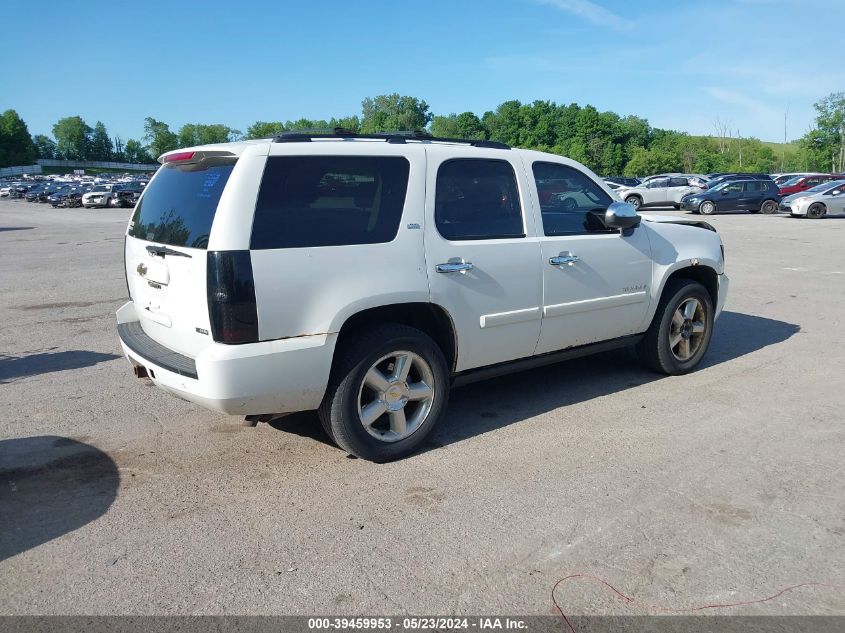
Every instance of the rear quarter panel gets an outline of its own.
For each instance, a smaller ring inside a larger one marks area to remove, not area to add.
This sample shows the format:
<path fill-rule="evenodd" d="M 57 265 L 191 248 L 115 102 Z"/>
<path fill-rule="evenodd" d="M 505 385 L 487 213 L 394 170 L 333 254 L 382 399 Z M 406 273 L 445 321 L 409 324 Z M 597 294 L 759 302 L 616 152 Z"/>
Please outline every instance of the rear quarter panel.
<path fill-rule="evenodd" d="M 410 162 L 409 179 L 404 210 L 396 237 L 389 243 L 253 250 L 251 255 L 256 291 L 260 338 L 266 340 L 338 332 L 348 318 L 361 310 L 396 303 L 430 301 L 424 249 L 425 151 L 421 146 L 362 142 L 349 143 L 330 141 L 323 142 L 279 144 L 271 146 L 269 155 L 395 155 L 404 157 Z M 242 223 L 238 230 L 238 243 L 249 243 L 249 235 L 244 234 L 244 224 L 251 230 L 251 223 Z M 251 210 L 256 206 L 253 196 Z"/>

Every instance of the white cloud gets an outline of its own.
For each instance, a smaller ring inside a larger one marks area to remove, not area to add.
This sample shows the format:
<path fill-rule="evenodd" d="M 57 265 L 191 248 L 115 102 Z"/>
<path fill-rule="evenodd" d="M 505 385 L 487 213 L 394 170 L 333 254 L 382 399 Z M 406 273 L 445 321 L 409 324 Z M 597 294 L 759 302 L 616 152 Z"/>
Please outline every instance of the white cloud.
<path fill-rule="evenodd" d="M 617 30 L 625 30 L 633 27 L 633 22 L 617 14 L 602 6 L 588 0 L 537 0 L 542 4 L 550 5 L 567 12 L 582 18 L 594 24 L 611 28 Z"/>

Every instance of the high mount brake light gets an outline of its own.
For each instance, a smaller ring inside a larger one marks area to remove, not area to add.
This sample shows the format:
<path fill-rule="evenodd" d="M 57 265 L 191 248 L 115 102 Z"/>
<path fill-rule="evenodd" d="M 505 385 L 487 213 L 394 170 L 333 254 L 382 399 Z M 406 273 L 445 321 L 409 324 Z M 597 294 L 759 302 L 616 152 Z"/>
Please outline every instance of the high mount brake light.
<path fill-rule="evenodd" d="M 179 152 L 175 153 L 169 154 L 164 157 L 164 162 L 169 163 L 171 162 L 186 161 L 193 159 L 196 153 L 197 152 Z"/>

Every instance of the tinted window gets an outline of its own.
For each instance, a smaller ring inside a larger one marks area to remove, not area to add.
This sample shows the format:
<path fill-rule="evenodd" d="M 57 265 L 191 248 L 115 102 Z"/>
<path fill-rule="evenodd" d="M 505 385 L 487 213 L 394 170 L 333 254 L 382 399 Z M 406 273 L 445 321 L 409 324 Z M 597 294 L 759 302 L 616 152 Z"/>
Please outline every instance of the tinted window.
<path fill-rule="evenodd" d="M 522 220 L 519 194 L 514 171 L 509 162 L 500 160 L 470 159 L 454 159 L 443 163 L 437 172 L 435 207 L 435 219 L 438 230 L 443 237 L 449 240 L 465 240 L 525 237 Z"/>
<path fill-rule="evenodd" d="M 668 186 L 670 187 L 674 187 L 689 186 L 688 179 L 684 178 L 670 178 Z"/>
<path fill-rule="evenodd" d="M 256 206 L 250 248 L 255 249 L 269 249 L 380 243 L 392 241 L 397 234 L 405 201 L 410 165 L 404 157 L 287 156 L 268 158 Z"/>
<path fill-rule="evenodd" d="M 595 182 L 577 169 L 554 163 L 537 162 L 532 165 L 540 203 L 544 233 L 548 236 L 582 234 L 588 232 L 611 232 L 604 226 L 603 219 L 604 213 L 612 201 L 611 197 Z"/>
<path fill-rule="evenodd" d="M 751 181 L 744 183 L 745 192 L 756 192 L 765 191 L 767 188 L 766 183 L 762 181 Z"/>
<path fill-rule="evenodd" d="M 206 248 L 217 205 L 223 190 L 234 166 L 234 159 L 209 159 L 196 164 L 168 165 L 161 167 L 158 175 L 146 189 L 145 194 L 136 207 L 129 230 L 130 236 L 163 244 L 196 248 Z"/>

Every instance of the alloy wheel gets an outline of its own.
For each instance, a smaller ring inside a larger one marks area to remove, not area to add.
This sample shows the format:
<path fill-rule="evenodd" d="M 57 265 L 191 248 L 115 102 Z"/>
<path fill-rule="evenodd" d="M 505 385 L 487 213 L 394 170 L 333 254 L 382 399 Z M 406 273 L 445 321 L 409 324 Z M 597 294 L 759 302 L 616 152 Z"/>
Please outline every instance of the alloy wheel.
<path fill-rule="evenodd" d="M 686 362 L 697 354 L 705 339 L 707 318 L 704 304 L 698 298 L 690 297 L 680 303 L 673 314 L 669 332 L 669 343 L 672 353 L 678 361 Z"/>
<path fill-rule="evenodd" d="M 396 351 L 381 358 L 372 365 L 365 375 L 358 396 L 358 413 L 361 424 L 370 435 L 384 442 L 396 442 L 409 436 L 419 429 L 431 411 L 435 396 L 434 374 L 427 362 L 418 354 L 408 351 Z"/>

